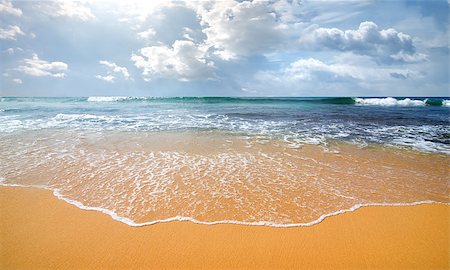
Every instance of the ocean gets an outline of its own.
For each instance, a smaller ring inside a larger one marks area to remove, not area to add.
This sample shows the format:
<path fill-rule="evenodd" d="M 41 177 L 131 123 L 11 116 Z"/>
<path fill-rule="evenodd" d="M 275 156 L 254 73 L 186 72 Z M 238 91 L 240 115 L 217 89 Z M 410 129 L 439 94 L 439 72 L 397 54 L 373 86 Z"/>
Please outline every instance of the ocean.
<path fill-rule="evenodd" d="M 178 97 L 170 98 L 124 97 L 45 98 L 30 97 L 0 97 L 0 185 L 26 186 L 50 189 L 60 198 L 81 208 L 101 211 L 120 221 L 136 226 L 176 220 L 188 220 L 204 224 L 231 223 L 276 226 L 304 226 L 316 224 L 326 217 L 368 205 L 403 205 L 434 202 L 448 203 L 450 175 L 450 98 L 385 97 L 381 98 L 338 97 L 326 98 L 296 98 Z"/>

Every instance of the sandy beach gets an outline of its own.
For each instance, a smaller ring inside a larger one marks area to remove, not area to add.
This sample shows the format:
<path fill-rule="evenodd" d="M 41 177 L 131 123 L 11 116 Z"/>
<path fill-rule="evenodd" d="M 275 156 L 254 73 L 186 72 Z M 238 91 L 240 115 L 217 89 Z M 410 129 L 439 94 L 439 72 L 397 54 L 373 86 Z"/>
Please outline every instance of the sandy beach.
<path fill-rule="evenodd" d="M 365 207 L 353 212 L 328 218 L 321 223 L 310 227 L 281 228 L 235 225 L 200 225 L 189 222 L 173 222 L 141 227 L 132 227 L 114 220 L 102 213 L 82 210 L 54 197 L 50 191 L 31 188 L 0 187 L 1 222 L 0 229 L 0 268 L 5 269 L 189 269 L 358 269 L 366 268 L 391 269 L 449 269 L 449 205 L 432 204 L 402 207 Z"/>
<path fill-rule="evenodd" d="M 311 0 L 111 1 L 38 1 L 0 0 L 0 270 L 183 269 L 378 269 L 450 269 L 450 153 L 449 30 L 450 0 L 318 1 Z"/>

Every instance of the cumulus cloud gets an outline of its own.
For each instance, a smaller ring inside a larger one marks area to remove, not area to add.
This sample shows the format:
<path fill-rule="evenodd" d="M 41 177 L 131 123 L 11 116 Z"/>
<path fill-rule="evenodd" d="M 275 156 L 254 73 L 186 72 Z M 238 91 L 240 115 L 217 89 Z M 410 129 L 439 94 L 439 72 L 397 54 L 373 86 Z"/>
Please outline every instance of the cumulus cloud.
<path fill-rule="evenodd" d="M 367 74 L 365 70 L 358 67 L 346 64 L 327 64 L 317 59 L 311 58 L 306 59 L 300 59 L 291 63 L 286 67 L 276 71 L 266 71 L 258 72 L 256 75 L 257 80 L 262 81 L 277 81 L 286 84 L 300 82 L 308 82 L 317 80 L 330 82 L 335 81 L 347 80 L 351 79 L 352 80 L 356 79 L 361 80 L 365 78 Z"/>
<path fill-rule="evenodd" d="M 207 37 L 205 43 L 210 46 L 216 49 L 216 54 L 226 60 L 263 52 L 276 48 L 282 39 L 284 25 L 279 22 L 276 12 L 268 2 L 264 1 L 246 1 L 242 2 L 230 1 L 218 1 L 216 2 L 201 2 L 195 7 L 197 15 L 203 28 L 203 32 Z"/>
<path fill-rule="evenodd" d="M 314 82 L 327 82 L 331 83 L 336 82 L 351 81 L 355 82 L 360 81 L 372 82 L 377 81 L 384 81 L 392 79 L 405 79 L 417 75 L 414 71 L 403 68 L 396 68 L 380 67 L 373 63 L 363 57 L 356 57 L 357 61 L 344 61 L 347 57 L 331 63 L 326 63 L 320 60 L 312 58 L 304 59 L 300 59 L 291 63 L 286 67 L 276 71 L 266 71 L 258 72 L 256 76 L 257 80 L 262 81 L 275 81 L 283 83 Z"/>
<path fill-rule="evenodd" d="M 106 81 L 107 82 L 114 82 L 115 78 L 113 75 L 106 75 L 104 76 L 100 75 L 96 75 L 95 78 Z"/>
<path fill-rule="evenodd" d="M 59 0 L 55 1 L 43 2 L 36 3 L 38 10 L 49 16 L 54 17 L 64 17 L 75 18 L 84 21 L 95 19 L 95 17 L 92 13 L 86 1 L 80 2 L 82 1 L 70 1 Z"/>
<path fill-rule="evenodd" d="M 300 39 L 300 43 L 305 47 L 312 49 L 331 49 L 341 51 L 351 51 L 357 54 L 367 55 L 386 60 L 387 59 L 409 62 L 421 61 L 426 59 L 425 55 L 416 53 L 416 48 L 414 45 L 412 37 L 396 30 L 392 28 L 380 30 L 375 22 L 367 21 L 361 23 L 358 29 L 354 30 L 341 30 L 337 28 L 324 28 L 312 27 L 312 30 Z"/>
<path fill-rule="evenodd" d="M 133 30 L 141 28 L 143 23 L 149 18 L 160 18 L 164 17 L 162 10 L 171 7 L 184 5 L 183 1 L 151 0 L 153 1 L 95 1 L 96 6 L 117 18 L 119 22 L 127 23 L 131 25 Z"/>
<path fill-rule="evenodd" d="M 300 22 L 300 17 L 302 16 L 305 9 L 303 5 L 303 0 L 281 0 L 277 1 L 273 1 L 272 6 L 277 15 L 278 20 L 285 24 L 289 24 L 291 23 L 295 24 Z"/>
<path fill-rule="evenodd" d="M 132 54 L 131 59 L 134 63 L 135 66 L 141 69 L 145 80 L 150 80 L 154 77 L 170 78 L 182 81 L 186 81 L 202 79 L 210 79 L 214 77 L 214 73 L 215 67 L 213 62 L 208 60 L 206 54 L 207 48 L 194 43 L 194 42 L 186 40 L 178 40 L 173 43 L 172 47 L 168 47 L 163 45 L 146 47 L 139 50 L 139 54 Z"/>
<path fill-rule="evenodd" d="M 0 28 L 0 39 L 9 40 L 16 40 L 18 35 L 25 35 L 25 33 L 21 30 L 19 26 L 13 25 L 11 25 L 6 28 Z"/>
<path fill-rule="evenodd" d="M 302 58 L 292 62 L 283 67 L 276 69 L 257 71 L 252 80 L 241 81 L 240 86 L 254 90 L 259 94 L 274 94 L 274 89 L 276 89 L 276 95 L 283 96 L 296 95 L 308 96 L 331 95 L 341 96 L 352 95 L 356 93 L 370 93 L 370 95 L 392 95 L 392 91 L 401 89 L 400 92 L 407 93 L 418 84 L 422 82 L 426 75 L 409 64 L 393 65 L 380 66 L 372 57 L 368 56 L 357 55 L 350 53 L 342 53 L 344 54 L 327 60 L 314 58 Z"/>
<path fill-rule="evenodd" d="M 22 48 L 18 47 L 14 48 L 9 48 L 4 50 L 5 53 L 6 51 L 6 53 L 11 55 L 16 53 L 18 52 L 22 52 L 23 50 Z"/>
<path fill-rule="evenodd" d="M 293 80 L 311 80 L 315 79 L 319 76 L 326 76 L 335 79 L 339 77 L 347 77 L 357 79 L 364 79 L 364 76 L 359 68 L 350 65 L 340 64 L 326 64 L 319 60 L 312 58 L 307 59 L 300 59 L 290 64 L 284 71 L 283 76 L 289 76 Z"/>
<path fill-rule="evenodd" d="M 140 32 L 137 33 L 137 35 L 139 39 L 148 40 L 152 38 L 156 33 L 156 31 L 152 28 L 148 28 L 147 30 Z"/>
<path fill-rule="evenodd" d="M 22 80 L 18 78 L 14 78 L 12 81 L 17 84 L 21 84 L 24 82 Z"/>
<path fill-rule="evenodd" d="M 196 40 L 195 35 L 196 34 L 194 30 L 188 27 L 183 27 L 183 37 L 184 39 L 193 41 Z"/>
<path fill-rule="evenodd" d="M 15 16 L 21 16 L 22 14 L 22 10 L 14 7 L 10 1 L 4 0 L 0 2 L 0 12 L 1 12 L 7 13 Z"/>
<path fill-rule="evenodd" d="M 31 58 L 22 60 L 22 63 L 16 70 L 32 76 L 39 77 L 47 76 L 56 77 L 60 78 L 65 77 L 66 73 L 64 73 L 68 70 L 68 66 L 66 63 L 57 61 L 55 62 L 50 62 L 40 59 L 37 54 L 33 54 Z"/>
<path fill-rule="evenodd" d="M 109 82 L 114 82 L 115 78 L 117 77 L 112 74 L 121 74 L 122 77 L 128 80 L 130 77 L 130 75 L 127 68 L 119 66 L 115 63 L 104 60 L 100 61 L 99 62 L 99 63 L 107 68 L 107 75 L 101 76 L 103 75 L 96 75 L 95 77 L 98 79 L 103 80 Z"/>

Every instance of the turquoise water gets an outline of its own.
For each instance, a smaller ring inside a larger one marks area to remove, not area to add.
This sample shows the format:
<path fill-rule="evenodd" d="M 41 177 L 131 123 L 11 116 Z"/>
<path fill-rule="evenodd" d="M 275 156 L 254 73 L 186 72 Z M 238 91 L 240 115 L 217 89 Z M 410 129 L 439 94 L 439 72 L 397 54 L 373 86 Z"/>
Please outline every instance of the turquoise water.
<path fill-rule="evenodd" d="M 32 98 L 4 97 L 0 99 L 0 133 L 5 134 L 27 132 L 46 129 L 57 129 L 97 131 L 119 130 L 128 131 L 216 131 L 242 135 L 265 136 L 284 140 L 294 144 L 315 144 L 326 145 L 335 140 L 339 140 L 356 144 L 362 147 L 372 144 L 378 144 L 413 149 L 426 152 L 450 153 L 450 98 L 357 98 L 344 97 L 330 98 L 244 98 L 222 97 L 186 97 L 164 98 L 126 97 L 46 98 Z"/>

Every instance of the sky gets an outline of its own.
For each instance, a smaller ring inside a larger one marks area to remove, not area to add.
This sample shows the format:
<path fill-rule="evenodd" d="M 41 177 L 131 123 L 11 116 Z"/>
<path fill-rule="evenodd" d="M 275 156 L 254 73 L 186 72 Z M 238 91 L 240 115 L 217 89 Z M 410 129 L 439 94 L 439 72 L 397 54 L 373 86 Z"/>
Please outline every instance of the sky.
<path fill-rule="evenodd" d="M 450 96 L 449 63 L 449 0 L 409 1 L 354 0 L 340 1 L 283 0 L 277 1 L 83 1 L 20 1 L 0 0 L 0 96 L 246 96 Z"/>

